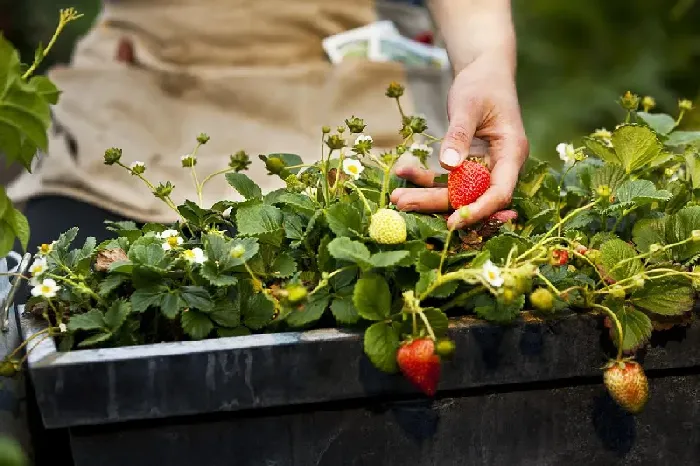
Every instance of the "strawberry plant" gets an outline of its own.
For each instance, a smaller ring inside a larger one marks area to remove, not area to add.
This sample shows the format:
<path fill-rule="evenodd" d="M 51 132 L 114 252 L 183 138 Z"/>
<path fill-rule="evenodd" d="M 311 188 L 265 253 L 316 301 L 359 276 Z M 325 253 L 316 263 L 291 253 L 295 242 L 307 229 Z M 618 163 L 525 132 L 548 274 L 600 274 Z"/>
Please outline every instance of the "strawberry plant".
<path fill-rule="evenodd" d="M 322 128 L 323 147 L 317 163 L 293 154 L 260 155 L 271 176 L 281 176 L 287 188 L 265 193 L 244 173 L 251 161 L 243 151 L 231 156 L 228 166 L 219 172 L 244 199 L 238 202 L 223 199 L 211 206 L 202 205 L 201 194 L 211 176 L 203 178 L 197 173 L 197 153 L 206 150 L 207 134 L 198 135 L 193 152 L 182 157 L 182 170 L 190 170 L 200 199 L 177 205 L 171 199 L 173 184 L 148 180 L 148 167 L 113 147 L 104 153 L 105 164 L 131 173 L 172 209 L 180 220 L 170 225 L 121 222 L 109 224 L 116 237 L 100 244 L 89 238 L 83 245 L 73 245 L 77 230 L 72 229 L 38 251 L 31 269 L 32 298 L 27 311 L 50 322 L 46 329 L 27 340 L 55 337 L 63 350 L 233 336 L 335 325 L 364 331 L 364 353 L 379 371 L 402 374 L 429 396 L 438 388 L 441 362 L 456 350 L 448 337 L 449 315 L 471 314 L 495 324 L 508 324 L 526 313 L 547 320 L 582 313 L 600 316 L 617 350 L 604 376 L 614 398 L 625 408 L 636 412 L 645 399 L 643 370 L 630 358 L 649 341 L 652 331 L 690 322 L 700 273 L 694 267 L 700 257 L 700 206 L 696 205 L 700 176 L 697 148 L 700 134 L 675 130 L 691 103 L 682 101 L 678 117 L 638 110 L 639 97 L 627 92 L 620 102 L 626 111 L 626 120 L 612 131 L 597 130 L 579 147 L 563 143 L 556 148 L 566 163 L 562 172 L 532 159 L 524 171 L 513 198 L 512 210 L 500 212 L 468 231 L 449 230 L 443 214 L 431 215 L 397 211 L 389 202 L 390 191 L 407 183 L 392 175 L 393 164 L 407 151 L 422 160 L 430 153 L 424 142 L 436 142 L 423 118 L 404 114 L 399 104 L 401 144 L 389 151 L 377 151 L 362 119 L 353 116 L 337 129 Z M 448 179 L 450 199 L 480 197 L 490 174 L 484 167 L 472 160 Z M 399 102 L 404 88 L 391 83 L 386 95 Z M 2 365 L 7 372 L 18 368 L 17 352 Z M 623 365 L 634 370 L 633 376 L 612 373 Z"/>

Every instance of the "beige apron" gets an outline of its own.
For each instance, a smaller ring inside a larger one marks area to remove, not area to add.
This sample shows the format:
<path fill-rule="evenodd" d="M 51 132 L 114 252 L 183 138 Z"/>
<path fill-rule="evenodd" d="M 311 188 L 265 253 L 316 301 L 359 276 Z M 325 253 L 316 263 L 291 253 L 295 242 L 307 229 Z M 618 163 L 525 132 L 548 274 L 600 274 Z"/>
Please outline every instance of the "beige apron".
<path fill-rule="evenodd" d="M 298 153 L 307 162 L 318 160 L 322 125 L 337 125 L 352 114 L 364 118 L 377 146 L 388 147 L 399 143 L 400 118 L 395 107 L 383 92 L 390 81 L 406 83 L 408 90 L 403 103 L 407 112 L 424 114 L 432 125 L 432 133 L 441 134 L 446 128 L 445 103 L 450 77 L 447 72 L 431 69 L 407 70 L 399 64 L 349 60 L 337 65 L 330 64 L 320 43 L 324 37 L 389 17 L 403 32 L 422 24 L 431 26 L 425 9 L 383 3 L 379 9 L 371 0 L 119 0 L 108 2 L 92 30 L 78 43 L 70 66 L 51 70 L 50 77 L 64 93 L 54 111 L 57 123 L 68 130 L 77 144 L 77 157 L 72 156 L 65 133 L 52 131 L 48 154 L 42 157 L 34 174 L 20 177 L 9 189 L 10 196 L 18 202 L 42 194 L 59 194 L 75 198 L 140 221 L 173 221 L 173 213 L 140 182 L 120 168 L 104 166 L 102 157 L 107 147 L 123 148 L 123 162 L 143 161 L 147 168 L 145 175 L 154 184 L 170 179 L 176 187 L 173 196 L 176 203 L 196 198 L 189 171 L 181 167 L 180 157 L 192 150 L 197 135 L 205 131 L 212 139 L 199 151 L 197 168 L 200 178 L 227 165 L 228 155 L 242 149 L 249 153 L 254 161 L 248 173 L 266 192 L 284 185 L 277 177 L 268 176 L 257 155 L 278 152 Z M 239 199 L 222 177 L 208 184 L 203 198 L 206 206 L 221 199 Z M 134 41 L 136 66 L 114 60 L 119 40 L 126 36 Z"/>

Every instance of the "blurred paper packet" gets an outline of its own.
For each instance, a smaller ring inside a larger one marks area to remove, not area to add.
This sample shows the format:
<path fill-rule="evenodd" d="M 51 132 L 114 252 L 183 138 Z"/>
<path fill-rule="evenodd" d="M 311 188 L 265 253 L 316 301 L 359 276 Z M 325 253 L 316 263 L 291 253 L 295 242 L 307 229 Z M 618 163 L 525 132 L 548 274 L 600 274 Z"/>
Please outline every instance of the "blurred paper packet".
<path fill-rule="evenodd" d="M 323 47 L 332 62 L 336 64 L 341 62 L 348 57 L 373 60 L 369 53 L 372 48 L 372 39 L 377 36 L 400 35 L 392 21 L 379 21 L 363 27 L 354 29 L 325 38 L 322 42 Z"/>
<path fill-rule="evenodd" d="M 370 58 L 375 61 L 392 61 L 401 63 L 408 67 L 432 67 L 440 69 L 449 69 L 449 61 L 447 53 L 445 49 L 440 48 L 428 45 L 409 39 L 398 34 L 379 33 L 375 33 L 370 43 Z"/>

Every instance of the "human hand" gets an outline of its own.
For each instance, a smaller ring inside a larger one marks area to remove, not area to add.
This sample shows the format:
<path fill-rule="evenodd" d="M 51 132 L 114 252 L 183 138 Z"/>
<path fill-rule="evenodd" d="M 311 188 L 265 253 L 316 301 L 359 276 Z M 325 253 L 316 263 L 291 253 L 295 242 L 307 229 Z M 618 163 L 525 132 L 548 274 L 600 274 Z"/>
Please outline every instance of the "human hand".
<path fill-rule="evenodd" d="M 447 170 L 455 169 L 468 157 L 471 140 L 476 136 L 489 142 L 489 163 L 491 174 L 491 186 L 481 197 L 467 207 L 469 213 L 468 218 L 463 218 L 456 211 L 447 219 L 450 227 L 459 228 L 476 223 L 504 208 L 510 203 L 518 178 L 518 174 L 529 153 L 529 149 L 521 118 L 513 74 L 498 57 L 482 56 L 463 69 L 455 78 L 448 97 L 448 115 L 450 124 L 440 151 L 440 163 Z M 392 193 L 391 199 L 400 211 L 436 212 L 448 211 L 450 207 L 446 187 L 434 185 L 434 175 L 431 171 L 410 167 L 397 169 L 396 174 L 424 188 L 399 188 Z"/>

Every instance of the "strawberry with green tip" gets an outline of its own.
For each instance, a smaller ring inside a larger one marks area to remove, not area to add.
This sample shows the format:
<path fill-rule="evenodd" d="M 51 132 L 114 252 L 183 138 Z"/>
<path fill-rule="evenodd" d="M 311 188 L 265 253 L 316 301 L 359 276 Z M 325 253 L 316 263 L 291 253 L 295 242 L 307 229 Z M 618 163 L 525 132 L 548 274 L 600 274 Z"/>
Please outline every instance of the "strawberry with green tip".
<path fill-rule="evenodd" d="M 648 400 L 649 394 L 648 380 L 641 365 L 635 361 L 629 360 L 615 360 L 609 362 L 604 369 L 604 383 L 609 393 L 615 402 L 627 411 L 633 414 L 636 414 L 642 411 Z"/>
<path fill-rule="evenodd" d="M 433 340 L 429 338 L 418 338 L 402 345 L 398 351 L 397 356 L 397 362 L 402 373 L 411 383 L 427 395 L 432 397 L 436 392 L 441 370 L 441 361 L 435 350 L 435 344 Z"/>

